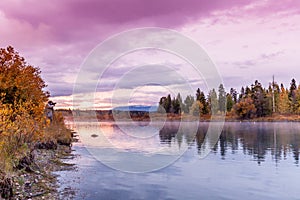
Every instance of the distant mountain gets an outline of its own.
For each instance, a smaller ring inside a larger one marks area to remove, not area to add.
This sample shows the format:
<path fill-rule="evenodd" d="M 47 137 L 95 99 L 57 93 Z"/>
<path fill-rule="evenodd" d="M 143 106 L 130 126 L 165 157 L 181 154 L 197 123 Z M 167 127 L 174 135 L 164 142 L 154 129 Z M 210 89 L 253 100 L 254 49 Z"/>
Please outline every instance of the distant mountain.
<path fill-rule="evenodd" d="M 113 108 L 114 111 L 133 111 L 148 112 L 156 112 L 158 108 L 158 106 L 148 106 L 138 105 L 134 105 L 132 106 L 122 106 Z"/>

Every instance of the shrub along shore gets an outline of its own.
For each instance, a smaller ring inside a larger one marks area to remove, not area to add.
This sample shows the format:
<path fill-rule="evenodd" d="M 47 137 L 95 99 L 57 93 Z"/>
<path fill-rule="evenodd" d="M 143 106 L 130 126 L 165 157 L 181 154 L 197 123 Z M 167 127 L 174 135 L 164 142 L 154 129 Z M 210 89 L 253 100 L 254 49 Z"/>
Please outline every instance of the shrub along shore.
<path fill-rule="evenodd" d="M 44 141 L 35 141 L 33 145 L 29 148 L 27 147 L 22 155 L 23 156 L 13 158 L 13 163 L 7 163 L 10 169 L 4 168 L 1 169 L 0 190 L 1 198 L 8 199 L 58 199 L 59 195 L 57 189 L 58 185 L 57 184 L 55 175 L 52 173 L 55 171 L 68 170 L 72 170 L 73 166 L 62 162 L 61 160 L 71 156 L 71 145 L 73 133 L 65 127 L 61 113 L 56 113 L 52 123 L 45 131 L 47 135 Z"/>
<path fill-rule="evenodd" d="M 52 123 L 45 128 L 45 137 L 41 140 L 31 141 L 31 144 L 26 144 L 22 148 L 23 152 L 18 148 L 15 149 L 18 153 L 12 156 L 8 154 L 1 154 L 0 185 L 0 198 L 15 199 L 39 199 L 43 198 L 48 199 L 57 199 L 58 197 L 56 181 L 56 177 L 52 173 L 53 171 L 74 169 L 69 165 L 64 163 L 59 159 L 69 157 L 71 154 L 71 145 L 73 132 L 66 128 L 62 114 L 56 112 Z M 8 156 L 6 158 L 2 155 Z"/>

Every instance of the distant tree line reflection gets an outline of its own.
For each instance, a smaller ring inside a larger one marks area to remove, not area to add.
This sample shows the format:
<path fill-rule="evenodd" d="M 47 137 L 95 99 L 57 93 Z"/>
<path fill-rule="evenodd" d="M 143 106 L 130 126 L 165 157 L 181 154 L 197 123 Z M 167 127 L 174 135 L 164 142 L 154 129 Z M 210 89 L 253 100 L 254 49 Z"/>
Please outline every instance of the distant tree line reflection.
<path fill-rule="evenodd" d="M 222 159 L 226 159 L 228 154 L 236 154 L 239 152 L 243 152 L 243 154 L 252 156 L 253 160 L 259 164 L 263 162 L 270 156 L 272 160 L 278 163 L 279 161 L 287 159 L 292 156 L 297 166 L 299 163 L 300 129 L 300 124 L 296 123 L 258 123 L 248 122 L 238 123 L 232 122 L 234 123 L 226 123 L 221 134 L 218 142 L 212 150 L 213 153 L 220 154 Z M 200 124 L 196 132 L 188 126 L 179 126 L 179 123 L 171 123 L 165 125 L 160 131 L 159 135 L 161 143 L 169 146 L 174 145 L 182 146 L 183 142 L 190 147 L 196 145 L 198 153 L 200 153 L 209 124 L 210 123 L 200 123 Z"/>

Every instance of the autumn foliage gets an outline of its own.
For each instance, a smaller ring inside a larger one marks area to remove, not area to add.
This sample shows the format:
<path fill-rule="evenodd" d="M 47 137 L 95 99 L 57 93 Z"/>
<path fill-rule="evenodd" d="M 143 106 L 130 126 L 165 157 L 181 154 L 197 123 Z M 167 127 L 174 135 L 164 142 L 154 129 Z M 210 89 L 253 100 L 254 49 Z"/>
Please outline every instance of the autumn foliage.
<path fill-rule="evenodd" d="M 5 49 L 0 49 L 0 147 L 1 157 L 0 155 L 1 164 L 0 169 L 5 169 L 14 167 L 16 161 L 20 157 L 22 157 L 29 145 L 43 135 L 45 125 L 44 108 L 44 102 L 47 101 L 48 94 L 42 90 L 46 86 L 40 75 L 40 70 L 37 68 L 27 64 L 24 58 L 19 55 L 11 46 Z"/>
<path fill-rule="evenodd" d="M 6 171 L 12 171 L 17 165 L 19 160 L 31 151 L 37 142 L 46 142 L 46 140 L 53 140 L 57 143 L 57 138 L 61 138 L 64 140 L 69 140 L 70 138 L 65 138 L 58 134 L 63 132 L 66 133 L 67 131 L 64 125 L 63 118 L 58 114 L 55 121 L 50 127 L 50 122 L 46 119 L 44 111 L 45 105 L 48 99 L 49 94 L 43 90 L 46 86 L 41 77 L 41 71 L 37 68 L 26 63 L 24 58 L 19 55 L 12 47 L 8 47 L 5 49 L 0 48 L 0 173 Z"/>
<path fill-rule="evenodd" d="M 256 109 L 254 103 L 253 105 L 253 100 L 249 97 L 242 99 L 241 101 L 234 105 L 234 109 L 239 116 L 240 117 L 244 119 L 249 119 L 254 117 L 256 112 Z"/>

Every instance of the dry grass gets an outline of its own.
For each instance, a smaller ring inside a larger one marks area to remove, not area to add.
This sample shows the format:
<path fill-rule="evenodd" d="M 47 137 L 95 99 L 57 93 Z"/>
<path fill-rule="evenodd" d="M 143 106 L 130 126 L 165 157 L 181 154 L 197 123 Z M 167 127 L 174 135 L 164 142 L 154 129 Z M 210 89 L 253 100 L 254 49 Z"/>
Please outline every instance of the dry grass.
<path fill-rule="evenodd" d="M 70 130 L 66 128 L 66 127 L 64 123 L 64 119 L 61 113 L 56 112 L 55 114 L 54 112 L 54 117 L 53 121 L 50 125 L 46 127 L 45 132 L 43 139 L 43 142 L 52 142 L 65 145 L 70 145 L 72 141 L 72 135 Z"/>
<path fill-rule="evenodd" d="M 6 122 L 1 125 L 6 127 L 0 130 L 0 193 L 0 197 L 4 198 L 8 197 L 9 193 L 10 183 L 16 171 L 19 167 L 21 162 L 25 159 L 30 157 L 33 150 L 38 147 L 36 144 L 48 144 L 55 145 L 60 144 L 69 146 L 72 142 L 72 138 L 71 131 L 65 127 L 63 116 L 59 113 L 55 113 L 53 122 L 45 121 L 44 124 L 44 128 L 39 130 L 38 132 L 33 129 L 34 124 L 29 124 L 30 120 L 25 118 L 21 118 L 8 125 Z"/>

